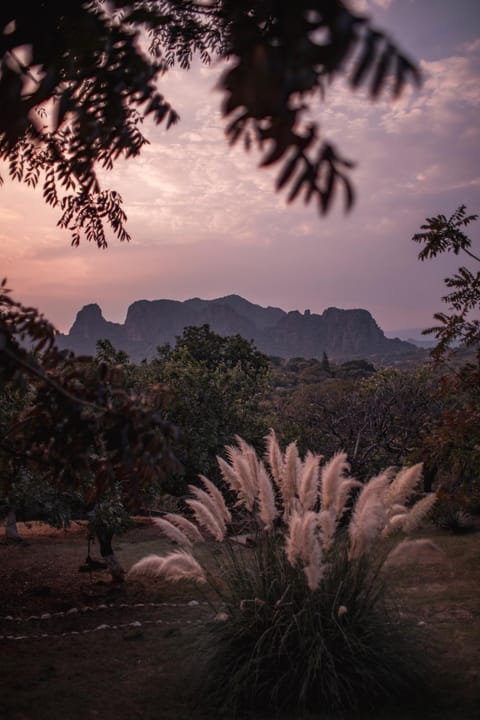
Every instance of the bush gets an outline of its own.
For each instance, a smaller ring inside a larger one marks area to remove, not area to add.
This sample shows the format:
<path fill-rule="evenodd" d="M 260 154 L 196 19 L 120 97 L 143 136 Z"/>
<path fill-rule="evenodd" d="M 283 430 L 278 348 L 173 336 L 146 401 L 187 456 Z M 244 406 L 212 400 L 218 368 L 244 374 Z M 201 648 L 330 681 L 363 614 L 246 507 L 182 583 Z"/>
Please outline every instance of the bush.
<path fill-rule="evenodd" d="M 226 448 L 230 463 L 218 458 L 223 480 L 236 495 L 238 505 L 251 513 L 250 546 L 242 545 L 226 535 L 233 518 L 219 490 L 206 478 L 201 478 L 205 489 L 190 486 L 193 497 L 186 501 L 193 513 L 193 521 L 172 513 L 157 521 L 163 532 L 185 548 L 164 557 L 150 556 L 138 562 L 129 573 L 161 575 L 170 580 L 187 579 L 210 586 L 223 621 L 215 624 L 211 634 L 211 651 L 204 678 L 204 694 L 209 703 L 235 714 L 255 709 L 328 710 L 350 710 L 372 705 L 383 697 L 397 697 L 412 681 L 415 666 L 405 645 L 405 636 L 387 608 L 382 568 L 388 552 L 383 538 L 393 532 L 413 530 L 433 505 L 434 495 L 422 499 L 407 510 L 405 504 L 413 494 L 421 476 L 421 464 L 402 470 L 394 478 L 389 470 L 370 480 L 358 493 L 346 528 L 341 522 L 352 490 L 361 484 L 346 475 L 349 467 L 344 453 L 336 455 L 320 470 L 320 457 L 308 453 L 302 462 L 293 442 L 282 455 L 273 432 L 269 435 L 267 457 L 271 475 L 250 446 L 238 437 L 238 447 Z M 203 541 L 205 531 L 222 545 L 203 548 L 212 551 L 208 565 L 195 557 L 195 543 Z"/>
<path fill-rule="evenodd" d="M 471 532 L 475 530 L 475 525 L 474 516 L 480 514 L 479 510 L 480 506 L 480 493 L 476 487 L 471 488 L 467 488 L 463 485 L 455 486 L 444 484 L 437 492 L 437 502 L 432 517 L 435 524 L 439 527 L 450 531 L 455 534 L 461 534 Z"/>
<path fill-rule="evenodd" d="M 398 697 L 414 682 L 418 664 L 411 663 L 405 641 L 386 606 L 383 580 L 380 573 L 381 562 L 362 559 L 349 562 L 346 541 L 341 542 L 332 554 L 321 585 L 313 591 L 309 590 L 304 572 L 290 565 L 275 540 L 265 538 L 241 560 L 235 551 L 228 552 L 219 565 L 226 585 L 217 593 L 223 600 L 227 621 L 213 625 L 211 637 L 213 650 L 205 671 L 202 700 L 205 705 L 219 707 L 235 716 L 246 710 L 293 710 L 324 709 L 346 711 L 372 705 L 388 697 Z"/>

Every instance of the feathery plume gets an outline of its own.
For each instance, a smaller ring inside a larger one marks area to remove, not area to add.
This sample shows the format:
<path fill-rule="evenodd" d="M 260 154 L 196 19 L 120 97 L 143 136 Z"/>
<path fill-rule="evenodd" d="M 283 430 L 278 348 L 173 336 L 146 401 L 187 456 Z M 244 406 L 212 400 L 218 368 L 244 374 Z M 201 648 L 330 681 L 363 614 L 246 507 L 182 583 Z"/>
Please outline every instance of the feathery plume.
<path fill-rule="evenodd" d="M 184 547 L 191 547 L 192 543 L 185 533 L 178 527 L 177 527 L 168 520 L 164 518 L 153 518 L 154 523 L 163 533 L 166 537 Z"/>
<path fill-rule="evenodd" d="M 319 464 L 320 460 L 320 456 L 314 454 L 309 451 L 305 459 L 299 481 L 298 495 L 301 506 L 304 510 L 309 510 L 313 509 L 318 499 Z"/>
<path fill-rule="evenodd" d="M 408 516 L 407 512 L 399 513 L 390 517 L 387 523 L 381 533 L 381 537 L 386 537 L 395 532 L 396 531 L 403 530 L 405 522 Z"/>
<path fill-rule="evenodd" d="M 215 519 L 218 525 L 222 530 L 223 534 L 225 534 L 226 530 L 225 518 L 221 507 L 219 508 L 215 500 L 207 492 L 196 486 L 189 485 L 188 488 L 195 499 L 202 503 L 209 511 Z"/>
<path fill-rule="evenodd" d="M 317 588 L 323 574 L 322 557 L 321 547 L 316 533 L 317 525 L 317 514 L 311 511 L 300 514 L 297 510 L 293 510 L 289 518 L 289 526 L 286 544 L 286 553 L 289 563 L 294 567 L 300 563 L 304 566 L 304 570 L 309 588 L 313 590 Z"/>
<path fill-rule="evenodd" d="M 216 519 L 205 505 L 198 500 L 192 499 L 187 499 L 186 502 L 193 511 L 197 522 L 209 532 L 217 541 L 221 542 L 225 536 L 225 530 L 218 523 Z"/>
<path fill-rule="evenodd" d="M 241 487 L 240 482 L 233 467 L 228 463 L 221 457 L 217 455 L 217 463 L 219 467 L 222 477 L 224 481 L 233 492 L 238 492 Z M 228 455 L 228 448 L 226 448 L 227 453 Z"/>
<path fill-rule="evenodd" d="M 384 500 L 384 493 L 389 481 L 389 474 L 385 472 L 368 481 L 364 486 L 355 504 L 354 510 L 349 524 L 350 546 L 350 559 L 360 556 L 366 552 L 385 526 L 387 518 Z"/>
<path fill-rule="evenodd" d="M 416 529 L 433 507 L 437 499 L 436 493 L 431 493 L 420 500 L 410 509 L 403 525 L 403 529 L 407 534 Z"/>
<path fill-rule="evenodd" d="M 321 549 L 317 539 L 316 539 L 313 547 L 309 564 L 304 567 L 304 572 L 306 576 L 308 585 L 310 590 L 314 591 L 319 585 L 324 573 L 325 567 L 322 563 L 321 553 Z"/>
<path fill-rule="evenodd" d="M 259 463 L 257 475 L 258 483 L 258 491 L 259 513 L 265 529 L 267 531 L 272 529 L 274 521 L 278 513 L 275 504 L 275 497 L 271 481 L 263 463 Z"/>
<path fill-rule="evenodd" d="M 362 482 L 352 479 L 343 479 L 340 483 L 337 489 L 336 497 L 334 503 L 334 510 L 337 522 L 341 519 L 345 511 L 347 500 L 352 489 L 358 487 L 362 487 Z"/>
<path fill-rule="evenodd" d="M 238 502 L 246 507 L 251 513 L 258 491 L 256 473 L 257 469 L 256 465 L 257 461 L 255 453 L 252 448 L 239 438 L 242 443 L 244 450 L 229 445 L 226 449 L 227 454 L 231 463 L 234 475 L 232 486 L 238 497 Z M 229 478 L 232 478 L 231 473 L 227 470 L 227 483 Z"/>
<path fill-rule="evenodd" d="M 423 463 L 419 463 L 410 467 L 406 467 L 399 471 L 387 489 L 385 495 L 385 504 L 390 507 L 396 504 L 404 505 L 413 493 L 422 476 Z"/>
<path fill-rule="evenodd" d="M 224 497 L 220 490 L 214 485 L 215 484 L 203 475 L 199 475 L 200 478 L 209 495 L 210 495 L 217 505 L 227 523 L 231 522 L 231 515 L 225 503 Z"/>
<path fill-rule="evenodd" d="M 307 511 L 302 516 L 301 526 L 302 530 L 301 551 L 300 556 L 306 566 L 307 565 L 314 564 L 318 559 L 321 553 L 321 549 L 318 542 L 317 533 L 318 518 L 317 514 L 312 511 Z"/>
<path fill-rule="evenodd" d="M 206 578 L 203 569 L 190 553 L 182 551 L 177 551 L 163 557 L 156 555 L 149 555 L 139 561 L 133 565 L 129 572 L 129 576 L 160 576 L 170 581 L 177 581 L 185 579 L 194 581 L 200 583 L 206 583 Z"/>
<path fill-rule="evenodd" d="M 151 554 L 146 556 L 133 565 L 128 572 L 128 576 L 132 577 L 141 576 L 149 576 L 153 577 L 161 574 L 161 569 L 163 565 L 164 558 L 155 554 Z"/>
<path fill-rule="evenodd" d="M 240 449 L 241 454 L 246 460 L 248 464 L 250 471 L 250 476 L 255 478 L 257 470 L 257 464 L 258 462 L 256 453 L 253 447 L 250 445 L 238 435 L 236 435 L 235 439 Z"/>
<path fill-rule="evenodd" d="M 182 530 L 187 537 L 189 537 L 192 542 L 204 542 L 205 540 L 203 536 L 197 526 L 189 520 L 183 516 L 178 514 L 169 513 L 165 515 L 165 519 L 171 523 L 175 525 Z"/>
<path fill-rule="evenodd" d="M 266 441 L 266 449 L 265 458 L 270 468 L 274 481 L 279 488 L 281 483 L 283 468 L 283 460 L 281 451 L 274 430 L 271 428 L 265 439 Z"/>
<path fill-rule="evenodd" d="M 341 483 L 344 479 L 344 474 L 350 470 L 350 466 L 347 461 L 347 455 L 343 451 L 334 455 L 328 463 L 323 467 L 321 475 L 321 505 L 322 509 L 327 510 L 334 506 L 337 497 L 337 493 Z"/>
<path fill-rule="evenodd" d="M 288 561 L 293 568 L 296 565 L 300 557 L 302 552 L 303 532 L 302 517 L 298 511 L 293 510 L 288 519 L 288 531 L 285 548 Z"/>
<path fill-rule="evenodd" d="M 334 511 L 332 510 L 322 510 L 317 517 L 317 521 L 322 548 L 324 553 L 327 553 L 331 546 L 334 539 L 337 523 Z"/>
<path fill-rule="evenodd" d="M 285 512 L 285 517 L 288 517 L 293 507 L 297 486 L 297 468 L 299 459 L 297 446 L 296 442 L 292 442 L 288 446 L 285 452 L 283 467 L 282 479 L 280 488 Z"/>
<path fill-rule="evenodd" d="M 392 506 L 388 506 L 387 509 L 387 516 L 392 517 L 399 514 L 406 514 L 408 511 L 406 505 L 395 504 Z"/>
<path fill-rule="evenodd" d="M 177 581 L 185 579 L 192 580 L 199 583 L 206 583 L 205 573 L 200 565 L 191 554 L 179 551 L 179 552 L 169 554 L 165 558 L 161 570 L 161 574 L 168 580 L 173 581 Z"/>

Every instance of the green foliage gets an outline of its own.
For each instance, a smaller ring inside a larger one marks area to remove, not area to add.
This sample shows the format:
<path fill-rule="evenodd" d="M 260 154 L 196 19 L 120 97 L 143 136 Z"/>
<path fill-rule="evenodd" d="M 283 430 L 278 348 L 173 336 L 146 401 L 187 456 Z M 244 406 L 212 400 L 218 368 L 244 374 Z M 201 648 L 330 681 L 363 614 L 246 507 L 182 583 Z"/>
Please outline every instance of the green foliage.
<path fill-rule="evenodd" d="M 41 520 L 56 528 L 69 528 L 73 516 L 83 511 L 83 501 L 80 493 L 59 490 L 52 485 L 33 476 L 27 470 L 20 470 L 17 474 L 15 479 L 10 486 L 7 495 L 0 499 L 0 506 L 4 505 L 5 510 L 14 508 L 17 518 L 25 521 L 34 520 Z"/>
<path fill-rule="evenodd" d="M 139 369 L 140 378 L 144 372 L 149 382 L 158 383 L 168 386 L 172 394 L 168 407 L 168 419 L 180 429 L 181 434 L 174 450 L 183 467 L 182 478 L 175 476 L 165 489 L 175 494 L 184 492 L 186 483 L 197 482 L 198 473 L 216 476 L 216 457 L 225 445 L 233 441 L 235 435 L 239 433 L 249 439 L 262 437 L 267 429 L 262 411 L 262 405 L 269 383 L 269 367 L 267 358 L 255 349 L 253 345 L 239 336 L 223 337 L 211 331 L 207 324 L 201 327 L 187 327 L 173 349 L 168 346 L 159 348 L 159 356 L 151 364 Z"/>
<path fill-rule="evenodd" d="M 302 452 L 308 448 L 321 449 L 329 455 L 342 450 L 347 452 L 355 475 L 362 480 L 389 465 L 401 465 L 422 456 L 421 450 L 424 436 L 428 436 L 429 430 L 442 407 L 442 399 L 432 395 L 439 382 L 434 374 L 426 369 L 405 371 L 387 369 L 371 374 L 365 378 L 341 377 L 310 385 L 300 385 L 284 395 L 279 401 L 276 410 L 276 422 L 283 441 L 287 443 L 297 437 Z"/>
<path fill-rule="evenodd" d="M 98 530 L 108 529 L 111 533 L 120 533 L 131 527 L 132 523 L 131 517 L 125 505 L 124 494 L 122 486 L 118 484 L 108 490 L 95 505 L 94 510 L 89 513 L 89 529 L 93 538 Z"/>
<path fill-rule="evenodd" d="M 178 120 L 178 115 L 157 88 L 160 77 L 177 63 L 187 69 L 195 53 L 207 64 L 213 55 L 231 61 L 219 84 L 223 92 L 222 113 L 229 121 L 225 131 L 230 144 L 242 139 L 247 149 L 255 142 L 262 155 L 261 166 L 283 162 L 276 184 L 277 190 L 289 186 L 288 202 L 303 194 L 307 202 L 315 199 L 322 214 L 329 210 L 338 185 L 344 190 L 346 208 L 353 204 L 353 190 L 348 174 L 353 165 L 339 154 L 332 144 L 321 138 L 318 125 L 309 118 L 310 103 L 323 94 L 325 84 L 344 71 L 347 59 L 351 60 L 350 82 L 353 89 L 365 84 L 372 100 L 391 85 L 395 98 L 409 81 L 419 82 L 418 70 L 385 35 L 370 26 L 368 19 L 354 14 L 339 0 L 304 0 L 300 2 L 212 0 L 208 3 L 193 3 L 188 0 L 112 0 L 108 3 L 48 0 L 33 4 L 24 0 L 3 0 L 0 13 L 1 63 L 0 106 L 7 109 L 0 117 L 0 159 L 8 161 L 10 177 L 34 187 L 41 183 L 45 201 L 63 212 L 58 225 L 71 231 L 72 245 L 78 245 L 82 234 L 101 248 L 107 245 L 105 222 L 120 240 L 129 240 L 119 193 L 101 189 L 96 167 L 111 169 L 118 158 L 137 156 L 146 142 L 140 124 L 147 115 L 168 128 Z M 151 42 L 145 51 L 145 38 Z"/>
<path fill-rule="evenodd" d="M 480 306 L 480 271 L 475 272 L 462 266 L 455 275 L 445 279 L 445 284 L 450 292 L 441 299 L 449 306 L 449 313 L 435 313 L 434 318 L 441 324 L 425 330 L 423 334 L 434 334 L 438 342 L 431 354 L 440 360 L 455 341 L 471 346 L 478 346 L 480 342 L 480 321 L 471 315 L 472 311 L 478 310 Z M 466 206 L 460 205 L 448 220 L 443 214 L 427 219 L 426 223 L 420 227 L 424 232 L 415 234 L 412 239 L 424 246 L 418 256 L 422 261 L 436 257 L 443 253 L 452 252 L 456 255 L 463 253 L 476 262 L 480 263 L 480 257 L 471 250 L 472 242 L 462 229 L 478 219 L 478 214 L 467 215 Z"/>
<path fill-rule="evenodd" d="M 98 340 L 96 344 L 96 351 L 95 358 L 96 362 L 114 366 L 118 365 L 124 367 L 129 364 L 130 360 L 129 359 L 128 353 L 122 350 L 116 350 L 112 344 L 107 338 L 102 340 Z"/>
<path fill-rule="evenodd" d="M 478 494 L 480 489 L 480 355 L 478 352 L 474 360 L 448 370 L 442 366 L 444 372 L 433 399 L 441 403 L 441 409 L 428 431 L 422 433 L 422 452 L 425 460 L 438 468 L 440 477 L 449 493 L 458 491 L 465 496 Z"/>
<path fill-rule="evenodd" d="M 9 452 L 22 461 L 22 465 L 39 482 L 60 492 L 72 492 L 90 487 L 93 478 L 94 488 L 88 492 L 90 502 L 101 500 L 110 490 L 120 485 L 123 499 L 128 508 L 144 490 L 161 482 L 162 478 L 176 466 L 170 446 L 176 432 L 161 413 L 166 398 L 161 388 L 151 388 L 148 395 L 130 391 L 117 367 L 110 368 L 106 363 L 97 363 L 88 358 L 77 358 L 71 353 L 58 350 L 54 344 L 55 330 L 34 308 L 27 308 L 13 299 L 3 283 L 0 298 L 0 377 L 11 389 L 22 388 L 29 382 L 30 402 L 15 416 L 11 416 L 7 429 Z M 14 476 L 2 476 L 3 491 L 7 493 Z"/>

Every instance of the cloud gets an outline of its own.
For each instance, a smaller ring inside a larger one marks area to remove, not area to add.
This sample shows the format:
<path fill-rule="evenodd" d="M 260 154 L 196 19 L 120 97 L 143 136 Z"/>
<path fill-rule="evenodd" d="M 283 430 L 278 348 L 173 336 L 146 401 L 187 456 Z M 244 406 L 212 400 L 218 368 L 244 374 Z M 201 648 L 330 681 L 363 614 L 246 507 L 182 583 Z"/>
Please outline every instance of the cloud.
<path fill-rule="evenodd" d="M 70 248 L 68 234 L 56 228 L 58 212 L 44 205 L 40 193 L 7 181 L 0 190 L 2 203 L 0 261 L 19 299 L 37 305 L 62 328 L 69 328 L 79 307 L 88 302 L 99 302 L 108 320 L 123 321 L 128 304 L 137 299 L 211 297 L 237 292 L 261 304 L 321 312 L 326 306 L 367 307 L 384 328 L 430 324 L 432 313 L 440 308 L 444 277 L 459 265 L 455 256 L 420 265 L 416 258 L 418 249 L 409 239 L 427 216 L 454 210 L 462 202 L 474 212 L 478 210 L 480 145 L 478 67 L 479 46 L 470 40 L 434 59 L 421 62 L 426 81 L 420 91 L 409 91 L 394 105 L 388 96 L 373 104 L 362 90 L 353 94 L 344 80 L 329 87 L 326 100 L 315 108 L 324 136 L 336 143 L 341 154 L 358 162 L 352 175 L 358 198 L 353 212 L 345 216 L 340 195 L 327 219 L 319 217 L 314 207 L 285 204 L 284 196 L 274 193 L 275 170 L 258 169 L 258 154 L 228 147 L 219 110 L 221 94 L 214 89 L 223 68 L 195 66 L 190 72 L 173 71 L 161 80 L 161 90 L 181 114 L 181 123 L 167 131 L 146 121 L 145 131 L 150 141 L 140 157 L 119 164 L 114 172 L 104 174 L 104 184 L 122 192 L 133 242 L 124 246 L 113 240 L 106 253 L 84 242 L 80 248 Z M 407 11 L 404 4 L 395 3 L 384 12 Z M 410 9 L 410 28 L 414 28 L 415 12 Z M 383 4 L 368 3 L 371 11 Z M 472 237 L 478 238 L 478 231 L 472 225 Z M 437 32 L 432 20 L 431 34 Z"/>

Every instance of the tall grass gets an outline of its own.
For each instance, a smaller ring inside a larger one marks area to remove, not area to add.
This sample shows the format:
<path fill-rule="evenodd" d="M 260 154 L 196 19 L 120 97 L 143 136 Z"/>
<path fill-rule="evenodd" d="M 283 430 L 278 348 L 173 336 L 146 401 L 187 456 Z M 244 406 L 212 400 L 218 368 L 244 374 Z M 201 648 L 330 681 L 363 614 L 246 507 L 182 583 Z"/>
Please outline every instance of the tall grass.
<path fill-rule="evenodd" d="M 226 450 L 229 461 L 218 460 L 225 483 L 237 498 L 236 506 L 249 514 L 251 546 L 242 546 L 227 534 L 233 518 L 218 490 L 202 477 L 204 490 L 192 489 L 194 499 L 188 501 L 195 523 L 220 544 L 206 544 L 201 552 L 216 547 L 208 562 L 199 563 L 192 532 L 186 542 L 170 527 L 183 525 L 173 516 L 159 527 L 183 547 L 180 560 L 149 557 L 133 566 L 131 574 L 159 574 L 174 580 L 182 579 L 181 567 L 186 566 L 184 579 L 208 585 L 224 620 L 212 626 L 211 643 L 202 683 L 203 695 L 209 704 L 237 715 L 250 710 L 304 709 L 344 711 L 370 706 L 385 697 L 396 697 L 412 683 L 416 670 L 404 634 L 387 603 L 383 566 L 393 542 L 384 536 L 413 530 L 433 505 L 434 496 L 408 508 L 407 504 L 421 476 L 420 464 L 396 474 L 388 470 L 362 486 L 348 475 L 349 468 L 345 454 L 336 455 L 320 469 L 320 457 L 309 453 L 302 462 L 293 443 L 282 454 L 273 432 L 267 437 L 266 465 L 243 440 Z M 358 487 L 356 501 L 351 502 L 351 491 Z M 350 519 L 345 524 L 346 510 L 350 501 Z"/>

